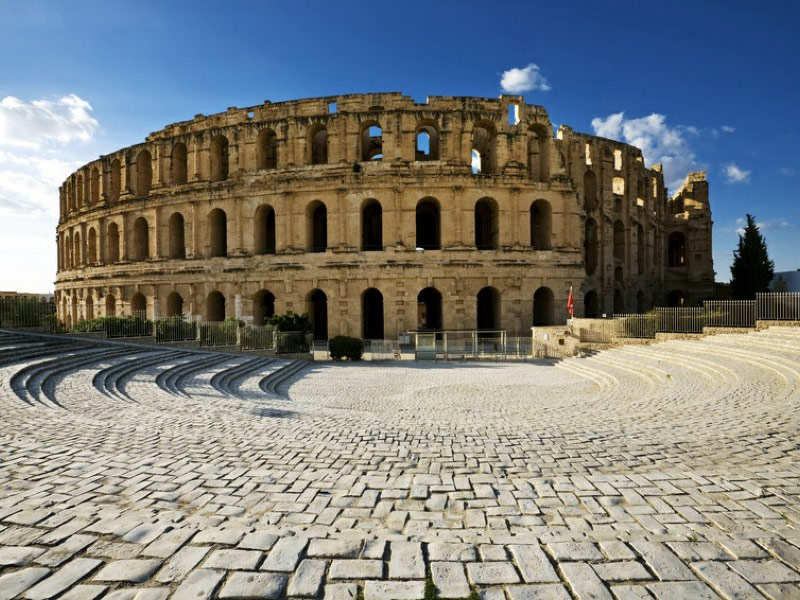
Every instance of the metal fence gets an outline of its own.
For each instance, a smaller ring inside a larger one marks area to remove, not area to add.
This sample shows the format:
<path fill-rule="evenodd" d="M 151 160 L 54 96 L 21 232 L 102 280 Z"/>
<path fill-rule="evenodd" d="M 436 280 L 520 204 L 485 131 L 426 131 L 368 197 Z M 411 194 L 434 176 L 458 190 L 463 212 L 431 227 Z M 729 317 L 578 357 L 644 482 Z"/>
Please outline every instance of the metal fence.
<path fill-rule="evenodd" d="M 705 321 L 703 307 L 658 307 L 654 309 L 656 321 L 656 332 L 696 334 L 702 333 Z"/>
<path fill-rule="evenodd" d="M 399 358 L 400 354 L 400 345 L 397 340 L 379 339 L 364 339 L 364 354 L 369 356 L 370 360 L 389 360 Z"/>
<path fill-rule="evenodd" d="M 105 331 L 107 338 L 132 337 L 144 337 L 153 335 L 153 321 L 147 318 L 145 311 L 135 311 L 130 316 L 116 317 L 108 317 L 91 321 L 87 321 L 83 322 L 83 331 Z M 74 329 L 81 330 L 81 323 Z"/>
<path fill-rule="evenodd" d="M 180 342 L 197 340 L 198 334 L 198 321 L 184 316 L 169 317 L 156 319 L 154 328 L 155 330 L 156 342 L 161 343 Z"/>
<path fill-rule="evenodd" d="M 31 328 L 49 331 L 59 331 L 59 324 L 56 315 L 56 307 L 54 302 L 42 302 L 37 300 L 24 298 L 7 297 L 0 299 L 0 327 L 13 328 Z"/>
<path fill-rule="evenodd" d="M 643 314 L 615 314 L 613 317 L 616 323 L 616 337 L 639 338 L 654 338 L 657 329 L 658 319 L 655 312 Z"/>
<path fill-rule="evenodd" d="M 776 293 L 762 293 L 756 294 L 757 316 L 758 320 L 773 320 L 800 321 L 800 292 L 780 292 Z"/>
<path fill-rule="evenodd" d="M 468 330 L 464 331 L 408 332 L 414 337 L 415 351 L 416 358 L 422 360 L 442 359 L 447 360 L 459 360 L 483 358 L 487 359 L 502 358 L 519 358 L 531 356 L 532 343 L 530 336 L 518 337 L 508 336 L 504 330 Z"/>
<path fill-rule="evenodd" d="M 711 300 L 704 302 L 704 326 L 715 328 L 751 328 L 755 327 L 757 317 L 755 300 Z"/>

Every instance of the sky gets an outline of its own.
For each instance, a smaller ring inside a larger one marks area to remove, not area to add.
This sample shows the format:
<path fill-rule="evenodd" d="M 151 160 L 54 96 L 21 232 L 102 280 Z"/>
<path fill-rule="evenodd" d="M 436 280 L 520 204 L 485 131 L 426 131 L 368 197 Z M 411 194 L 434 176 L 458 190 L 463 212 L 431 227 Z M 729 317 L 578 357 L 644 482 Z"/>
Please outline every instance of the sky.
<path fill-rule="evenodd" d="M 677 0 L 662 3 L 614 0 L 528 1 L 490 4 L 471 0 L 383 2 L 226 2 L 170 0 L 123 2 L 64 0 L 0 0 L 0 290 L 52 292 L 56 266 L 55 229 L 58 217 L 58 185 L 78 167 L 99 156 L 138 142 L 169 123 L 264 102 L 350 93 L 399 91 L 420 101 L 433 94 L 497 97 L 503 93 L 522 93 L 528 103 L 545 106 L 554 125 L 622 140 L 642 147 L 647 165 L 662 161 L 671 192 L 690 170 L 707 170 L 714 224 L 713 253 L 717 281 L 729 281 L 732 256 L 746 212 L 756 215 L 777 271 L 800 269 L 800 34 L 800 1 Z"/>

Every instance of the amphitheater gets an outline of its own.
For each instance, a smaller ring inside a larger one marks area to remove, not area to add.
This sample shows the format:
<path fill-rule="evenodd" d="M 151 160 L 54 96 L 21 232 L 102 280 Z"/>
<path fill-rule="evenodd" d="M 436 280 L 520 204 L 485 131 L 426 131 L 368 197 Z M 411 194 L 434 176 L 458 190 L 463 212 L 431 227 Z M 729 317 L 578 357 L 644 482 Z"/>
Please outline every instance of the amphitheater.
<path fill-rule="evenodd" d="M 180 315 L 214 321 L 232 318 L 258 325 L 275 312 L 309 312 L 316 340 L 339 334 L 378 339 L 418 330 L 504 330 L 511 335 L 526 334 L 531 326 L 563 323 L 568 290 L 575 289 L 575 315 L 590 317 L 695 301 L 712 296 L 711 217 L 705 173 L 690 173 L 682 187 L 669 197 L 660 165 L 645 166 L 640 148 L 574 131 L 566 125 L 555 130 L 544 107 L 526 104 L 523 97 L 431 97 L 420 103 L 397 92 L 304 99 L 240 108 L 171 125 L 148 136 L 146 141 L 99 158 L 76 171 L 61 185 L 56 294 L 60 319 L 68 326 L 97 317 L 136 314 L 151 318 Z"/>
<path fill-rule="evenodd" d="M 799 598 L 800 589 L 800 327 L 773 326 L 761 331 L 620 347 L 581 358 L 499 363 L 317 363 L 0 330 L 0 599 L 162 599 L 247 598 L 408 599 L 439 598 L 531 599 L 608 599 Z"/>

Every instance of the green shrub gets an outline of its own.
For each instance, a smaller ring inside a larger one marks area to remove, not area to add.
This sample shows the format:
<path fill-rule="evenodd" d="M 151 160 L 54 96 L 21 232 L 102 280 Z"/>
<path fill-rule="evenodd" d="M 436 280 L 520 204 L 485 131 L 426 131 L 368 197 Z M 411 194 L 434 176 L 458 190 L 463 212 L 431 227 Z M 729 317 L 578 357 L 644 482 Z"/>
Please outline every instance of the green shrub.
<path fill-rule="evenodd" d="M 277 331 L 284 332 L 301 332 L 306 333 L 312 331 L 313 327 L 309 317 L 307 313 L 300 314 L 290 311 L 282 315 L 277 314 L 272 316 L 268 321 Z"/>
<path fill-rule="evenodd" d="M 363 341 L 359 338 L 344 336 L 337 336 L 329 340 L 329 350 L 331 358 L 338 360 L 345 358 L 356 361 L 362 359 L 364 348 Z"/>

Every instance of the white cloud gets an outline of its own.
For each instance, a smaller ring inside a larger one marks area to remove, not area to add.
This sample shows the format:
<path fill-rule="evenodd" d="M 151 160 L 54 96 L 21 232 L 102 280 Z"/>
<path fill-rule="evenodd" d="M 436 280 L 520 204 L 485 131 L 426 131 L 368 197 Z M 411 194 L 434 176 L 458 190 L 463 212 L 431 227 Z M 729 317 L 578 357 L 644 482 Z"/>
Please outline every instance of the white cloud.
<path fill-rule="evenodd" d="M 529 63 L 525 68 L 512 68 L 503 72 L 500 83 L 502 89 L 506 92 L 513 94 L 517 94 L 532 90 L 547 91 L 552 88 L 541 73 L 538 66 L 533 63 Z"/>
<path fill-rule="evenodd" d="M 796 224 L 789 221 L 782 216 L 762 221 L 756 221 L 756 225 L 761 233 L 772 231 L 791 229 L 797 228 Z M 737 218 L 735 222 L 736 227 L 734 230 L 739 235 L 743 235 L 746 222 L 746 218 Z"/>
<path fill-rule="evenodd" d="M 624 112 L 610 114 L 606 118 L 597 117 L 591 120 L 591 125 L 596 135 L 625 142 L 641 149 L 647 164 L 662 163 L 664 170 L 665 182 L 669 188 L 677 188 L 690 170 L 697 169 L 696 158 L 688 139 L 700 133 L 696 127 L 679 125 L 672 127 L 667 124 L 665 115 L 654 113 L 644 117 L 631 119 L 625 118 Z"/>
<path fill-rule="evenodd" d="M 781 167 L 779 170 L 781 174 L 782 175 L 788 177 L 793 177 L 796 173 L 796 169 L 795 169 L 791 167 Z"/>
<path fill-rule="evenodd" d="M 734 163 L 729 163 L 723 167 L 727 183 L 739 183 L 748 181 L 751 173 L 751 171 L 742 169 Z"/>
<path fill-rule="evenodd" d="M 0 145 L 36 149 L 48 142 L 67 143 L 73 141 L 89 141 L 98 127 L 98 122 L 90 113 L 92 107 L 88 102 L 73 94 L 69 94 L 56 101 L 46 100 L 36 100 L 26 102 L 12 96 L 7 96 L 0 101 Z"/>
<path fill-rule="evenodd" d="M 720 128 L 722 132 L 727 133 L 731 133 L 735 132 L 735 128 L 732 126 L 726 125 L 724 125 Z"/>

